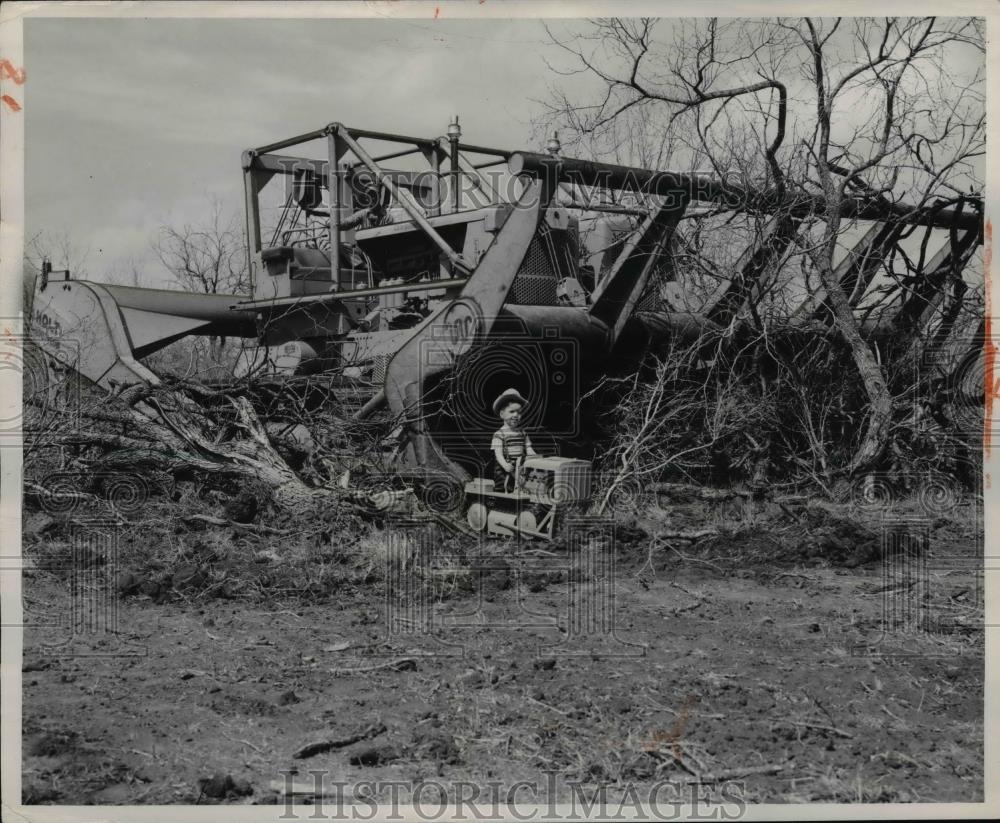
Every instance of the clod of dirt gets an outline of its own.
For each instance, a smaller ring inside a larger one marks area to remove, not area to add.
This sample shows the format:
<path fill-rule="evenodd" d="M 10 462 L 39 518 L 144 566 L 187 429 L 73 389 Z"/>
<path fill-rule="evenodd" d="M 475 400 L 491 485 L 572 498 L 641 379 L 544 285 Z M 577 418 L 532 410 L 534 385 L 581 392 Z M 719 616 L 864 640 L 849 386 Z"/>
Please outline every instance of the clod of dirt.
<path fill-rule="evenodd" d="M 118 782 L 104 787 L 96 792 L 89 798 L 90 802 L 102 805 L 107 804 L 113 805 L 126 804 L 135 796 L 136 791 L 136 787 L 128 783 Z"/>
<path fill-rule="evenodd" d="M 609 781 L 609 776 L 607 768 L 603 763 L 598 762 L 589 764 L 584 773 L 585 779 L 589 782 L 604 783 Z"/>
<path fill-rule="evenodd" d="M 224 516 L 230 520 L 239 523 L 248 523 L 254 520 L 258 513 L 259 509 L 259 501 L 256 495 L 251 493 L 243 493 L 229 503 L 224 508 Z"/>
<path fill-rule="evenodd" d="M 659 763 L 652 755 L 647 752 L 640 752 L 631 759 L 624 768 L 623 775 L 639 780 L 645 780 L 655 776 Z"/>
<path fill-rule="evenodd" d="M 450 764 L 456 764 L 461 762 L 461 754 L 453 738 L 438 730 L 421 731 L 414 735 L 413 741 L 421 756 L 439 763 Z"/>
<path fill-rule="evenodd" d="M 120 596 L 125 597 L 136 594 L 140 591 L 143 581 L 139 575 L 131 571 L 124 571 L 118 576 L 117 587 Z"/>
<path fill-rule="evenodd" d="M 213 532 L 205 535 L 204 539 L 197 540 L 190 545 L 184 547 L 180 554 L 181 558 L 197 565 L 207 565 L 218 561 L 222 556 L 220 549 L 220 543 L 225 543 L 225 538 Z"/>
<path fill-rule="evenodd" d="M 481 594 L 485 600 L 490 601 L 500 593 L 510 589 L 513 584 L 513 575 L 509 565 L 501 560 L 496 560 L 496 564 L 484 569 L 480 572 L 479 587 Z"/>
<path fill-rule="evenodd" d="M 280 695 L 277 701 L 277 705 L 284 706 L 295 704 L 301 702 L 301 700 L 292 689 Z"/>
<path fill-rule="evenodd" d="M 397 760 L 401 757 L 400 753 L 392 744 L 385 743 L 380 745 L 367 746 L 357 749 L 349 755 L 349 764 L 357 766 L 377 766 Z"/>
<path fill-rule="evenodd" d="M 481 673 L 477 670 L 469 670 L 459 676 L 458 680 L 460 685 L 468 687 L 474 687 L 482 685 L 484 679 Z"/>
<path fill-rule="evenodd" d="M 833 515 L 822 510 L 809 513 L 810 525 L 816 526 L 810 533 L 806 554 L 811 557 L 822 558 L 833 564 L 851 568 L 866 564 L 879 558 L 881 542 L 878 535 L 863 524 Z"/>
<path fill-rule="evenodd" d="M 250 796 L 253 792 L 253 788 L 251 784 L 248 780 L 239 779 L 233 781 L 232 789 L 232 793 L 238 796 Z"/>
<path fill-rule="evenodd" d="M 253 793 L 253 789 L 248 780 L 236 780 L 229 774 L 218 773 L 212 777 L 199 779 L 198 783 L 201 794 L 207 798 L 222 799 L 231 796 L 246 796 Z"/>
<path fill-rule="evenodd" d="M 58 530 L 61 524 L 45 513 L 40 512 L 36 512 L 26 516 L 23 520 L 22 533 L 24 538 L 32 538 L 45 536 L 48 533 L 54 532 Z"/>
<path fill-rule="evenodd" d="M 278 564 L 281 562 L 281 558 L 277 553 L 272 550 L 257 551 L 253 556 L 253 562 L 257 564 Z"/>
<path fill-rule="evenodd" d="M 624 696 L 617 696 L 611 698 L 608 703 L 608 708 L 615 713 L 622 714 L 630 713 L 633 709 L 633 705 L 631 700 Z"/>
<path fill-rule="evenodd" d="M 45 733 L 31 741 L 27 747 L 28 754 L 40 757 L 56 757 L 76 751 L 80 748 L 79 743 L 79 734 L 73 731 L 58 731 Z"/>
<path fill-rule="evenodd" d="M 203 796 L 214 798 L 224 798 L 233 784 L 232 776 L 226 775 L 218 774 L 211 778 L 203 778 L 199 780 L 199 787 Z"/>
<path fill-rule="evenodd" d="M 141 581 L 139 587 L 139 591 L 143 594 L 148 596 L 156 602 L 160 602 L 166 597 L 166 591 L 164 585 L 154 580 L 146 579 Z"/>
<path fill-rule="evenodd" d="M 586 697 L 581 697 L 576 700 L 576 705 L 570 707 L 566 714 L 567 717 L 572 720 L 582 720 L 589 717 L 593 712 L 594 706 Z M 626 710 L 620 710 L 612 708 L 611 711 L 619 711 L 619 713 L 627 713 L 632 707 L 630 702 Z"/>
<path fill-rule="evenodd" d="M 171 585 L 174 590 L 181 591 L 188 589 L 197 589 L 202 587 L 208 582 L 208 577 L 206 573 L 199 565 L 192 563 L 181 563 L 171 576 Z"/>
<path fill-rule="evenodd" d="M 620 522 L 616 522 L 615 527 L 615 535 L 616 541 L 626 543 L 642 542 L 648 540 L 649 536 L 657 530 L 658 524 L 648 519 L 636 517 Z"/>
<path fill-rule="evenodd" d="M 522 574 L 522 582 L 532 594 L 546 591 L 549 585 L 553 583 L 559 582 L 559 575 L 546 572 L 535 572 L 529 571 Z"/>
<path fill-rule="evenodd" d="M 22 791 L 22 801 L 24 805 L 36 805 L 52 803 L 59 801 L 62 796 L 59 791 L 48 785 L 40 786 L 35 785 L 26 781 Z"/>

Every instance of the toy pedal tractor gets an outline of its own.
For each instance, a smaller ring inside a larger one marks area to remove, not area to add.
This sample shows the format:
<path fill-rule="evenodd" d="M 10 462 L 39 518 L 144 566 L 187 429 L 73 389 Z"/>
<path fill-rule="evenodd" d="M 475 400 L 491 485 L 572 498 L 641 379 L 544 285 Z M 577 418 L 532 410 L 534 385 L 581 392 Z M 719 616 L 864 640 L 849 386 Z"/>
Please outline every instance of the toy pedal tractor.
<path fill-rule="evenodd" d="M 573 509 L 580 509 L 588 503 L 591 495 L 591 465 L 589 461 L 569 458 L 535 456 L 524 459 L 519 481 L 511 493 L 496 489 L 493 480 L 481 478 L 466 483 L 467 521 L 473 529 L 497 537 L 520 535 L 547 540 L 553 540 L 560 516 Z"/>

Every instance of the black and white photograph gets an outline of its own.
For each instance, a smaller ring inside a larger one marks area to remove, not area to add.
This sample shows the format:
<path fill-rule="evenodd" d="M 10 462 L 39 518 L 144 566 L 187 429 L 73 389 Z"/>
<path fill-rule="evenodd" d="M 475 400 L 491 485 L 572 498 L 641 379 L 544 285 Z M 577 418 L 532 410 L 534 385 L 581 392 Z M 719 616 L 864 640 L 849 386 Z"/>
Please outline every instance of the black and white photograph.
<path fill-rule="evenodd" d="M 0 11 L 0 411 L 3 811 L 11 820 L 701 820 L 994 817 L 997 727 L 989 689 L 992 431 L 997 340 L 991 329 L 992 222 L 1000 185 L 987 119 L 1000 12 L 988 3 L 907 3 L 792 5 L 405 0 L 363 3 L 7 3 Z"/>

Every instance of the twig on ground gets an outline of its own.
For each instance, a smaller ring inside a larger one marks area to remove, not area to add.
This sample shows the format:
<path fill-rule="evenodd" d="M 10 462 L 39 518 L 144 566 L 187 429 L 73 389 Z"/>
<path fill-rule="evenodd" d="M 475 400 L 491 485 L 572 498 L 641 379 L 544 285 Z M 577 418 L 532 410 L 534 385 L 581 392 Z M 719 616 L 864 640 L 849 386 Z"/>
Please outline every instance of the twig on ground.
<path fill-rule="evenodd" d="M 382 662 L 368 666 L 336 669 L 330 669 L 329 671 L 334 674 L 360 674 L 369 673 L 385 669 L 389 669 L 397 671 L 410 670 L 415 669 L 417 665 L 417 658 L 407 657 Z"/>
<path fill-rule="evenodd" d="M 681 590 L 686 594 L 695 599 L 696 602 L 682 607 L 675 607 L 671 610 L 673 615 L 676 616 L 682 613 L 694 610 L 705 604 L 706 600 L 704 596 L 696 592 L 691 591 L 675 581 L 671 581 L 670 585 Z"/>
<path fill-rule="evenodd" d="M 528 699 L 529 701 L 534 703 L 563 716 L 568 716 L 568 712 L 555 708 L 555 707 L 529 696 Z"/>
<path fill-rule="evenodd" d="M 685 555 L 677 549 L 673 547 L 670 547 L 672 551 L 676 553 L 682 560 L 700 563 L 711 567 L 724 574 L 726 571 L 716 564 L 704 559 Z"/>
<path fill-rule="evenodd" d="M 774 576 L 773 580 L 776 581 L 784 577 L 798 577 L 813 582 L 818 582 L 817 578 L 805 574 L 793 572 L 781 572 Z"/>
<path fill-rule="evenodd" d="M 761 774 L 774 774 L 784 770 L 784 765 L 766 765 L 754 767 L 741 767 L 719 771 L 714 773 L 703 773 L 698 776 L 697 780 L 689 780 L 688 782 L 712 783 L 739 778 L 750 775 Z"/>
<path fill-rule="evenodd" d="M 223 732 L 223 735 L 228 739 L 234 742 L 243 744 L 251 748 L 259 753 L 263 753 L 263 749 L 250 742 L 246 740 L 233 737 Z"/>
<path fill-rule="evenodd" d="M 819 724 L 807 721 L 783 720 L 776 725 L 781 725 L 786 723 L 790 725 L 830 732 L 846 739 L 853 739 L 854 735 L 836 727 L 824 724 Z"/>
<path fill-rule="evenodd" d="M 802 521 L 803 522 L 801 517 L 797 514 L 788 508 L 784 503 L 778 502 L 778 505 L 784 513 L 801 525 Z"/>

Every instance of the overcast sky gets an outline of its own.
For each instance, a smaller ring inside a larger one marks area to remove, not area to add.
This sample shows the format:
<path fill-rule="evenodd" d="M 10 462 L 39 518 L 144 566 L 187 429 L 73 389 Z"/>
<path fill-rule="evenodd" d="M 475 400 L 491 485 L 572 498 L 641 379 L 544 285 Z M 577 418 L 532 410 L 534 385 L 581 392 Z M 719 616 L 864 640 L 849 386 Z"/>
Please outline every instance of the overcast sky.
<path fill-rule="evenodd" d="M 149 251 L 151 237 L 164 222 L 197 221 L 211 195 L 219 197 L 233 210 L 242 210 L 241 150 L 314 129 L 334 120 L 354 126 L 421 136 L 443 135 L 451 115 L 460 114 L 464 141 L 518 149 L 530 146 L 530 120 L 539 107 L 531 100 L 545 98 L 551 75 L 544 62 L 546 33 L 537 20 L 475 22 L 403 20 L 194 20 L 32 19 L 25 22 L 25 64 L 31 72 L 23 93 L 26 118 L 26 234 L 68 235 L 90 278 L 99 279 L 136 259 L 148 284 L 160 281 L 163 267 Z"/>
<path fill-rule="evenodd" d="M 576 99 L 588 98 L 586 77 L 554 76 L 549 65 L 570 66 L 564 53 L 550 45 L 542 23 L 532 19 L 467 21 L 419 19 L 326 20 L 34 19 L 24 21 L 24 57 L 31 79 L 21 89 L 26 119 L 26 239 L 42 232 L 57 268 L 68 264 L 92 280 L 126 277 L 134 261 L 144 285 L 165 285 L 166 273 L 150 247 L 160 226 L 196 223 L 207 216 L 211 196 L 220 199 L 229 212 L 243 215 L 241 151 L 340 121 L 352 126 L 429 137 L 443 134 L 452 115 L 460 114 L 465 142 L 514 149 L 535 147 L 531 125 L 555 81 Z M 65 236 L 73 249 L 69 260 L 61 259 L 59 240 Z M 564 22 L 557 27 L 563 36 L 575 26 Z"/>

